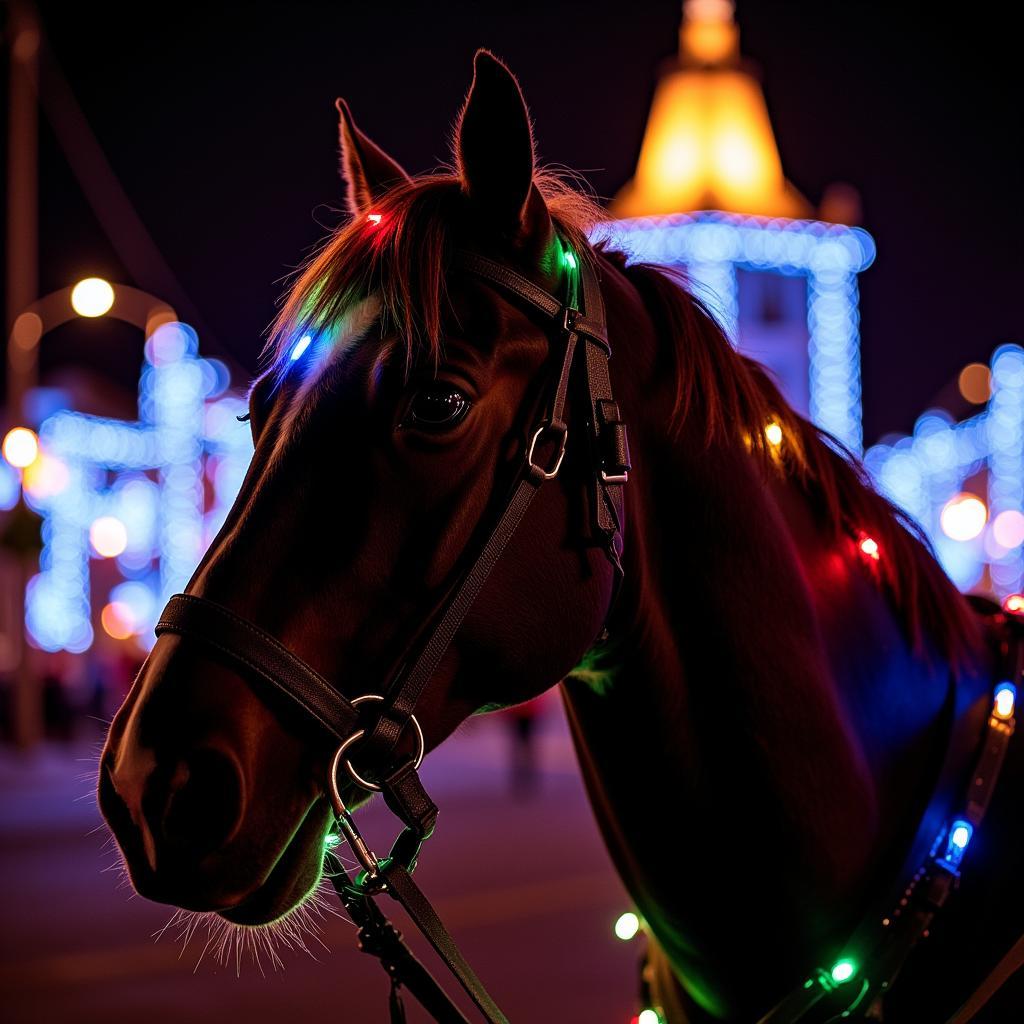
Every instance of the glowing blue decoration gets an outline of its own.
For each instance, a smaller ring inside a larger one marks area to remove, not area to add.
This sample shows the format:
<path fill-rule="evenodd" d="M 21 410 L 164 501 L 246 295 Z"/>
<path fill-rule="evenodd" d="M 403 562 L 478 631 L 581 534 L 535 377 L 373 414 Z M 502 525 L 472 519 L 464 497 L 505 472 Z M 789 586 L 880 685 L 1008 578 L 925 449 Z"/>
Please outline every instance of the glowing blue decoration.
<path fill-rule="evenodd" d="M 989 403 L 987 421 L 990 456 L 989 461 L 989 508 L 993 518 L 1003 511 L 1024 509 L 1024 350 L 1014 345 L 1004 345 L 997 349 L 991 362 L 992 382 L 992 395 Z M 1024 553 L 1019 546 L 993 562 L 989 570 L 1000 596 L 1019 591 L 1024 583 Z"/>
<path fill-rule="evenodd" d="M 994 695 L 994 715 L 1006 721 L 1014 715 L 1017 694 L 1017 690 L 1014 684 L 1007 682 L 1003 682 L 996 689 Z"/>
<path fill-rule="evenodd" d="M 943 859 L 946 864 L 955 870 L 959 869 L 964 853 L 973 835 L 973 826 L 968 822 L 962 819 L 956 819 L 950 826 L 946 847 Z"/>
<path fill-rule="evenodd" d="M 592 241 L 607 240 L 630 254 L 631 260 L 686 266 L 696 294 L 706 302 L 729 338 L 743 348 L 737 325 L 740 304 L 736 270 L 765 272 L 807 278 L 807 307 L 809 410 L 811 419 L 857 453 L 862 448 L 858 275 L 875 260 L 875 243 L 864 230 L 819 222 L 763 218 L 711 211 L 697 213 L 606 222 L 592 228 Z"/>
<path fill-rule="evenodd" d="M 21 485 L 19 473 L 4 460 L 0 459 L 0 510 L 5 511 L 12 509 L 17 503 Z"/>
<path fill-rule="evenodd" d="M 40 571 L 30 582 L 26 594 L 26 627 L 31 641 L 44 650 L 82 652 L 93 642 L 88 533 L 89 524 L 100 515 L 114 515 L 125 524 L 129 543 L 116 562 L 126 580 L 113 588 L 109 597 L 127 606 L 142 640 L 149 643 L 159 609 L 171 594 L 184 589 L 205 547 L 219 527 L 236 493 L 253 451 L 248 427 L 234 418 L 246 408 L 241 397 L 223 394 L 228 381 L 225 365 L 198 357 L 198 338 L 189 326 L 178 322 L 161 325 L 147 341 L 139 394 L 139 421 L 125 422 L 60 410 L 39 427 L 43 450 L 66 463 L 69 481 L 58 493 L 32 501 L 43 517 Z M 208 510 L 204 473 L 213 464 L 216 470 L 211 506 Z"/>
<path fill-rule="evenodd" d="M 308 334 L 302 336 L 292 349 L 289 357 L 292 362 L 297 361 L 309 347 L 312 342 L 312 336 Z"/>
<path fill-rule="evenodd" d="M 128 608 L 133 623 L 144 627 L 155 621 L 159 610 L 156 605 L 156 588 L 151 581 L 133 580 L 121 583 L 113 587 L 108 598 L 112 602 L 118 602 Z"/>
<path fill-rule="evenodd" d="M 987 567 L 991 588 L 1000 599 L 1024 587 L 1024 553 L 1020 545 L 1006 549 L 996 540 L 990 525 L 983 535 L 968 541 L 953 541 L 941 530 L 940 513 L 944 505 L 980 473 L 987 472 L 989 523 L 1004 511 L 1024 511 L 1024 349 L 1017 345 L 1003 345 L 996 350 L 991 360 L 992 396 L 985 410 L 959 423 L 942 410 L 929 410 L 918 419 L 911 437 L 890 437 L 867 451 L 864 462 L 880 490 L 909 514 L 924 529 L 949 577 L 964 591 L 980 584 Z"/>

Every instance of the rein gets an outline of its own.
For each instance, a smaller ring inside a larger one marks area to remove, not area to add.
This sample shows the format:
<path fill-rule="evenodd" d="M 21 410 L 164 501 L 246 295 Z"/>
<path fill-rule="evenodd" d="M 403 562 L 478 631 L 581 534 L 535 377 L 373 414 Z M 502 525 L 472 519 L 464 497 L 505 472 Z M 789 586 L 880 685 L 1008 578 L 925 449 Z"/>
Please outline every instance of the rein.
<path fill-rule="evenodd" d="M 325 853 L 325 867 L 346 910 L 359 929 L 360 948 L 378 958 L 391 979 L 390 1011 L 393 1024 L 406 1020 L 399 989 L 404 985 L 441 1024 L 466 1024 L 466 1018 L 414 956 L 374 900 L 384 892 L 401 904 L 489 1024 L 507 1024 L 507 1020 L 465 960 L 412 876 L 422 844 L 434 831 L 438 809 L 423 788 L 417 773 L 424 751 L 424 739 L 415 712 L 420 697 L 541 486 L 558 476 L 569 438 L 565 410 L 577 352 L 582 351 L 583 375 L 588 399 L 586 426 L 591 453 L 591 525 L 616 573 L 616 590 L 622 579 L 623 489 L 631 469 L 626 429 L 612 391 L 608 369 L 610 354 L 603 301 L 594 268 L 579 260 L 582 309 L 563 302 L 507 266 L 475 253 L 457 252 L 451 269 L 483 280 L 547 319 L 565 345 L 546 415 L 534 427 L 516 484 L 491 532 L 441 608 L 419 652 L 407 651 L 404 664 L 383 694 L 368 694 L 348 700 L 324 677 L 268 633 L 219 604 L 191 594 L 172 596 L 155 627 L 158 636 L 169 633 L 195 638 L 284 693 L 339 741 L 326 784 L 338 826 L 363 869 L 353 880 L 332 852 Z M 386 859 L 380 859 L 369 849 L 341 795 L 337 775 L 343 766 L 357 786 L 380 793 L 404 826 Z M 396 746 L 408 726 L 416 739 L 412 756 L 396 763 Z M 372 782 L 354 768 L 349 754 L 358 751 L 360 762 L 379 766 Z M 370 717 L 360 710 L 360 705 L 374 708 Z"/>

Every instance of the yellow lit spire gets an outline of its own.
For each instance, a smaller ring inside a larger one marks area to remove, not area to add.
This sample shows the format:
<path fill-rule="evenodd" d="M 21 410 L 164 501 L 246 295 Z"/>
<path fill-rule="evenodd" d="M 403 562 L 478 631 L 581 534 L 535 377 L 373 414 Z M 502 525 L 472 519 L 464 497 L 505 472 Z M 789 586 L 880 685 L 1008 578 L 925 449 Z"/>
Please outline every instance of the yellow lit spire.
<path fill-rule="evenodd" d="M 684 0 L 679 62 L 658 82 L 634 178 L 618 193 L 611 207 L 613 215 L 623 218 L 713 209 L 746 214 L 795 218 L 810 216 L 813 210 L 805 198 L 785 179 L 760 84 L 739 63 L 739 37 L 732 0 Z"/>

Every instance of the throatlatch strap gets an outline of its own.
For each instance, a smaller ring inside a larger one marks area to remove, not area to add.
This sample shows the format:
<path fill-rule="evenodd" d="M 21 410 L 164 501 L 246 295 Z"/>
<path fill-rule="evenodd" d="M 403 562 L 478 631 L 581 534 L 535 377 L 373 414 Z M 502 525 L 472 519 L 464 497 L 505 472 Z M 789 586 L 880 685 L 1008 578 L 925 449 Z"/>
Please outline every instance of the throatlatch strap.
<path fill-rule="evenodd" d="M 268 682 L 296 701 L 340 741 L 347 739 L 358 726 L 358 711 L 322 676 L 286 648 L 273 636 L 224 607 L 206 599 L 184 594 L 172 596 L 155 627 L 156 634 L 173 633 L 195 639 L 216 650 L 243 668 Z"/>

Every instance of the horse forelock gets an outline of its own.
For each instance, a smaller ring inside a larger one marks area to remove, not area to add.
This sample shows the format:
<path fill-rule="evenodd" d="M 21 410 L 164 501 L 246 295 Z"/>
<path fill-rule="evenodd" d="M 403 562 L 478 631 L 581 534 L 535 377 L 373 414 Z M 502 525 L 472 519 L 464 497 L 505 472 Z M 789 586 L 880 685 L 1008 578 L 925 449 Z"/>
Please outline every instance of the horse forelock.
<path fill-rule="evenodd" d="M 265 356 L 276 370 L 286 369 L 296 343 L 308 334 L 311 338 L 334 333 L 349 308 L 372 293 L 379 297 L 382 334 L 399 338 L 407 370 L 419 359 L 440 360 L 443 338 L 442 324 L 451 307 L 445 273 L 468 213 L 460 179 L 454 174 L 423 175 L 398 184 L 381 197 L 376 209 L 365 216 L 353 217 L 327 240 L 298 273 L 272 326 Z M 587 229 L 603 215 L 596 203 L 552 172 L 539 171 L 533 180 L 543 198 L 560 237 L 584 260 L 596 259 L 587 239 Z"/>

